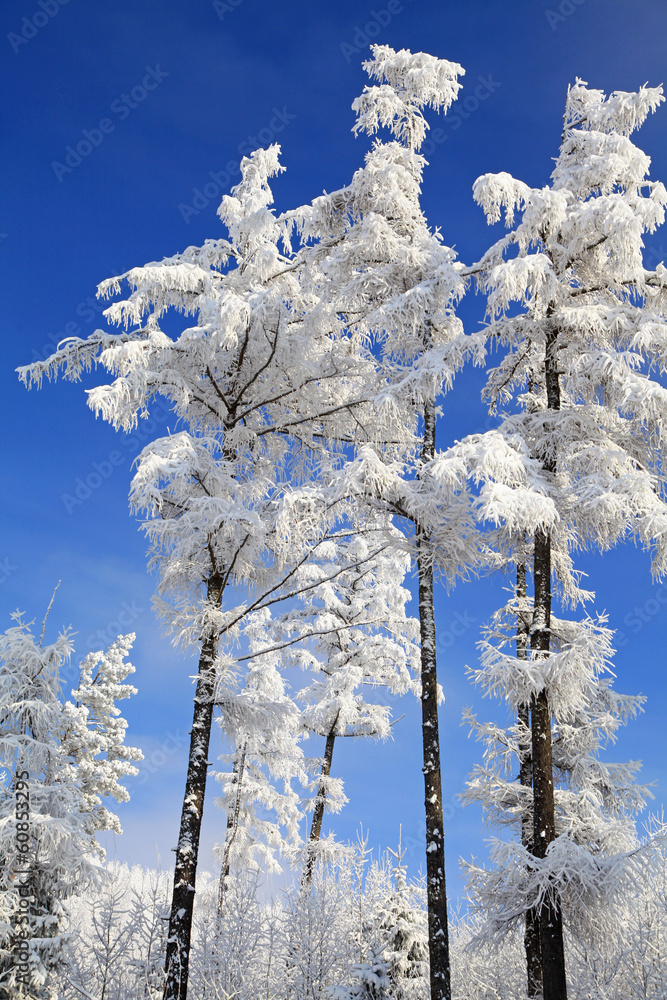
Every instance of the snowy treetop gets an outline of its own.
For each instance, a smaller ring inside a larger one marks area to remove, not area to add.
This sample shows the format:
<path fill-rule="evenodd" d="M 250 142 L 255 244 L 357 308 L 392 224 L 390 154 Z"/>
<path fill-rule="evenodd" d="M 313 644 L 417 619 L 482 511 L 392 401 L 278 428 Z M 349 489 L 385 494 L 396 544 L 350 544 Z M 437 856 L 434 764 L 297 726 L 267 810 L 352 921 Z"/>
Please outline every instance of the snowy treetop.
<path fill-rule="evenodd" d="M 380 126 L 388 127 L 399 141 L 404 142 L 412 150 L 419 149 L 423 142 L 428 125 L 420 111 L 425 106 L 446 111 L 458 95 L 461 85 L 456 78 L 466 72 L 459 64 L 440 59 L 424 53 L 412 53 L 406 49 L 396 51 L 386 45 L 371 45 L 372 58 L 364 63 L 363 67 L 371 78 L 382 82 L 378 86 L 366 87 L 362 95 L 354 101 L 352 106 L 359 116 L 353 130 L 374 134 Z"/>
<path fill-rule="evenodd" d="M 627 136 L 640 127 L 646 119 L 649 113 L 655 112 L 664 99 L 662 86 L 654 87 L 643 86 L 636 92 L 613 91 L 608 97 L 603 91 L 589 88 L 586 82 L 577 78 L 574 86 L 568 89 L 565 113 L 565 130 L 576 128 L 608 133 L 616 132 Z"/>

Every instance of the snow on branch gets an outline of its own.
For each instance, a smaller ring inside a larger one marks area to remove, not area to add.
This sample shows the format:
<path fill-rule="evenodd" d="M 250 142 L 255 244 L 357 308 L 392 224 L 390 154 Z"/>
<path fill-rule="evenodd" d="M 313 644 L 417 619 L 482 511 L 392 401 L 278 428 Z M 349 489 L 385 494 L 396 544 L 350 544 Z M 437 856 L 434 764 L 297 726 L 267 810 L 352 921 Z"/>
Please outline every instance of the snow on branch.
<path fill-rule="evenodd" d="M 406 49 L 396 51 L 385 45 L 371 45 L 372 58 L 362 65 L 371 78 L 380 81 L 380 85 L 365 88 L 363 93 L 352 105 L 358 116 L 353 131 L 375 134 L 381 126 L 389 128 L 398 140 L 405 143 L 410 150 L 418 150 L 423 143 L 428 126 L 420 110 L 426 106 L 446 112 L 458 95 L 461 85 L 456 78 L 466 72 L 459 64 L 440 59 L 424 53 L 412 53 Z"/>

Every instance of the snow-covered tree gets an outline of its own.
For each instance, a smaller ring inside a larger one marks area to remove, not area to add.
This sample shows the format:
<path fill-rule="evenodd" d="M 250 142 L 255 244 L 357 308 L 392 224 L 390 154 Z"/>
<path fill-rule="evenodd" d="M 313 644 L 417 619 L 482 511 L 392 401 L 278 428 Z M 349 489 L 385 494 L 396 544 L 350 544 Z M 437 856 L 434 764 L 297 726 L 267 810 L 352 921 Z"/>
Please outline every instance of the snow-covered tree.
<path fill-rule="evenodd" d="M 663 222 L 667 193 L 661 183 L 647 181 L 649 159 L 628 137 L 663 100 L 661 89 L 644 87 L 635 93 L 615 92 L 608 97 L 579 81 L 568 91 L 561 147 L 550 185 L 536 190 L 504 173 L 479 177 L 473 191 L 490 224 L 499 220 L 503 210 L 511 232 L 495 244 L 472 270 L 488 297 L 487 337 L 508 350 L 489 376 L 485 395 L 492 408 L 520 406 L 503 420 L 499 432 L 520 457 L 537 495 L 553 502 L 552 514 L 523 520 L 521 528 L 531 536 L 535 593 L 530 633 L 531 669 L 543 662 L 529 696 L 530 708 L 535 856 L 542 862 L 557 834 L 553 789 L 551 722 L 553 707 L 549 702 L 552 570 L 568 596 L 576 596 L 577 584 L 570 560 L 573 548 L 590 546 L 605 549 L 631 534 L 653 552 L 652 572 L 660 578 L 667 567 L 667 510 L 663 495 L 662 444 L 667 396 L 654 374 L 665 370 L 667 327 L 665 320 L 667 273 L 662 266 L 647 272 L 642 263 L 642 235 Z M 561 1000 L 566 994 L 561 908 L 557 893 L 546 893 L 540 907 L 541 951 L 545 1000 Z M 506 511 L 512 507 L 511 493 L 501 498 Z M 511 517 L 516 528 L 518 505 Z"/>
<path fill-rule="evenodd" d="M 436 668 L 436 642 L 434 608 L 434 573 L 439 570 L 451 580 L 483 561 L 485 553 L 474 536 L 474 522 L 463 482 L 461 490 L 435 476 L 437 400 L 449 386 L 469 347 L 453 310 L 465 287 L 454 253 L 428 226 L 420 204 L 421 177 L 426 161 L 418 154 L 428 127 L 422 110 L 427 106 L 446 111 L 459 92 L 460 65 L 427 55 L 375 44 L 364 68 L 377 85 L 368 86 L 352 106 L 358 112 L 354 131 L 373 134 L 386 127 L 392 135 L 388 142 L 377 140 L 348 187 L 316 199 L 310 210 L 297 220 L 316 264 L 321 298 L 345 323 L 355 343 L 372 350 L 382 382 L 376 394 L 378 414 L 392 413 L 392 434 L 383 433 L 388 421 L 363 427 L 354 455 L 341 477 L 346 493 L 362 497 L 379 510 L 391 512 L 405 527 L 418 569 L 426 827 L 432 998 L 439 1000 L 450 995 L 443 826 L 437 705 L 440 697 Z"/>
<path fill-rule="evenodd" d="M 484 763 L 476 767 L 463 799 L 483 805 L 489 824 L 513 831 L 522 844 L 494 839 L 491 852 L 497 866 L 490 871 L 470 866 L 469 891 L 485 922 L 479 933 L 489 940 L 501 938 L 516 921 L 538 911 L 541 900 L 550 892 L 556 892 L 561 900 L 567 928 L 577 939 L 594 943 L 618 932 L 619 912 L 642 866 L 651 862 L 652 844 L 640 851 L 633 815 L 645 805 L 648 789 L 634 783 L 639 763 L 619 764 L 605 762 L 600 755 L 606 745 L 615 741 L 617 729 L 640 711 L 644 698 L 620 695 L 613 691 L 611 665 L 613 635 L 604 618 L 571 622 L 551 617 L 551 650 L 547 688 L 553 718 L 552 735 L 556 837 L 543 864 L 536 863 L 524 833 L 527 817 L 532 820 L 532 790 L 522 779 L 521 766 L 530 745 L 530 731 L 520 709 L 528 703 L 536 663 L 507 651 L 514 638 L 518 608 L 515 600 L 495 615 L 481 644 L 481 668 L 472 673 L 486 693 L 502 697 L 516 719 L 510 727 L 480 722 L 470 713 L 466 716 L 472 730 L 485 745 Z M 540 983 L 531 982 L 529 966 L 529 996 Z"/>
<path fill-rule="evenodd" d="M 361 886 L 357 890 L 363 913 L 357 938 L 360 946 L 360 954 L 349 970 L 351 985 L 334 987 L 331 996 L 339 1000 L 424 1000 L 429 991 L 427 914 L 424 909 L 425 895 L 423 883 L 408 882 L 403 861 L 405 853 L 399 844 L 397 852 L 389 851 L 376 862 L 372 863 Z M 362 856 L 360 850 L 366 844 L 358 844 L 356 860 L 357 865 Z M 390 865 L 390 855 L 395 861 Z"/>
<path fill-rule="evenodd" d="M 318 1000 L 329 1000 L 333 986 L 346 980 L 352 964 L 359 959 L 359 944 L 357 918 L 360 899 L 363 895 L 358 879 L 359 865 L 352 864 L 348 855 L 347 859 L 339 857 L 334 864 L 319 863 L 313 870 L 310 893 L 304 893 L 294 885 L 287 894 L 284 903 L 285 916 L 284 933 L 288 954 L 278 996 L 283 996 L 292 1000 L 308 997 Z"/>
<path fill-rule="evenodd" d="M 240 659 L 250 662 L 243 689 L 221 688 L 216 693 L 216 703 L 223 707 L 226 731 L 236 750 L 228 759 L 233 769 L 217 776 L 226 790 L 219 804 L 227 810 L 227 835 L 222 849 L 221 899 L 232 856 L 245 868 L 252 853 L 259 854 L 271 865 L 273 849 L 284 844 L 278 826 L 285 828 L 292 849 L 298 845 L 297 823 L 303 814 L 290 785 L 294 777 L 317 792 L 313 800 L 306 803 L 313 811 L 304 871 L 304 885 L 309 884 L 318 852 L 325 804 L 335 813 L 345 802 L 341 779 L 330 776 L 335 741 L 338 737 L 389 736 L 390 707 L 364 699 L 361 686 L 382 687 L 398 694 L 416 688 L 411 672 L 418 657 L 417 622 L 406 617 L 405 604 L 411 594 L 401 586 L 410 559 L 395 548 L 398 535 L 387 520 L 377 519 L 360 527 L 344 529 L 317 548 L 317 557 L 305 562 L 296 575 L 301 587 L 300 604 L 272 618 L 269 608 L 249 616 L 244 632 L 254 654 Z M 286 693 L 284 673 L 290 666 L 310 671 L 314 679 L 292 699 Z M 314 734 L 325 739 L 324 758 L 305 762 L 299 740 Z M 266 809 L 273 812 L 280 823 L 267 820 Z M 311 781 L 303 768 L 319 771 Z M 275 781 L 284 782 L 284 793 L 277 792 Z M 254 803 L 262 806 L 262 818 L 257 813 Z M 329 855 L 332 846 L 327 840 L 324 850 Z"/>
<path fill-rule="evenodd" d="M 67 701 L 64 706 L 65 725 L 61 742 L 61 750 L 70 757 L 77 769 L 78 780 L 86 811 L 98 830 L 112 830 L 117 833 L 122 833 L 118 818 L 106 808 L 102 799 L 111 797 L 120 802 L 129 800 L 129 794 L 120 781 L 127 775 L 138 773 L 133 763 L 144 758 L 140 750 L 124 745 L 127 723 L 116 704 L 138 692 L 124 681 L 135 669 L 127 660 L 136 636 L 132 633 L 114 640 L 107 651 L 90 652 L 81 663 L 78 685 L 71 693 L 75 703 Z"/>
<path fill-rule="evenodd" d="M 345 803 L 342 780 L 331 776 L 334 749 L 337 738 L 373 737 L 387 739 L 391 729 L 391 711 L 388 705 L 366 699 L 363 688 L 401 694 L 410 691 L 420 693 L 414 678 L 419 659 L 417 620 L 407 617 L 405 606 L 411 594 L 402 584 L 410 565 L 410 556 L 400 548 L 401 534 L 391 526 L 389 517 L 375 517 L 318 547 L 318 560 L 303 567 L 311 586 L 301 596 L 302 609 L 290 611 L 273 623 L 278 635 L 296 635 L 310 640 L 309 645 L 285 646 L 286 662 L 290 662 L 289 653 L 294 648 L 293 663 L 311 673 L 313 680 L 296 694 L 301 706 L 300 722 L 302 733 L 325 739 L 323 758 L 312 762 L 318 769 L 311 786 L 316 796 L 307 804 L 313 811 L 303 876 L 303 886 L 309 885 L 318 853 L 325 807 L 336 813 Z"/>
<path fill-rule="evenodd" d="M 391 984 L 390 996 L 396 1000 L 419 1000 L 424 994 L 428 976 L 428 935 L 424 911 L 423 886 L 408 881 L 406 868 L 403 864 L 404 853 L 400 841 L 396 852 L 389 849 L 388 854 L 394 859 L 393 870 L 393 890 L 387 900 L 382 917 L 381 927 L 386 934 L 384 952 L 388 965 L 388 976 Z"/>
<path fill-rule="evenodd" d="M 226 888 L 224 921 L 219 918 L 215 879 L 211 880 L 198 895 L 193 946 L 195 953 L 191 983 L 192 995 L 203 998 L 250 1000 L 259 996 L 277 999 L 280 994 L 273 991 L 272 986 L 277 971 L 271 967 L 275 964 L 279 966 L 284 953 L 277 945 L 276 939 L 282 930 L 280 909 L 260 901 L 259 890 L 261 881 L 259 871 L 237 871 L 236 876 Z"/>
<path fill-rule="evenodd" d="M 105 867 L 94 889 L 68 900 L 66 928 L 71 939 L 59 981 L 58 997 L 69 1000 L 91 997 L 95 1000 L 157 1000 L 162 995 L 164 984 L 164 952 L 169 910 L 170 874 L 157 869 L 147 869 L 111 861 Z"/>
<path fill-rule="evenodd" d="M 109 795 L 122 802 L 129 798 L 121 779 L 138 772 L 133 762 L 142 759 L 141 751 L 124 745 L 126 723 L 115 703 L 137 692 L 125 680 L 135 669 L 126 659 L 135 636 L 120 637 L 107 652 L 92 653 L 82 662 L 79 686 L 72 692 L 75 702 L 63 701 L 60 668 L 70 657 L 73 649 L 70 630 L 63 631 L 54 643 L 43 646 L 17 611 L 12 617 L 16 623 L 0 637 L 0 811 L 0 971 L 2 986 L 12 994 L 38 998 L 55 996 L 53 975 L 63 962 L 67 938 L 64 928 L 66 899 L 96 884 L 104 851 L 94 835 L 101 830 L 121 831 L 118 819 L 102 801 Z"/>
<path fill-rule="evenodd" d="M 224 790 L 217 804 L 227 812 L 226 840 L 217 848 L 222 858 L 218 900 L 218 914 L 222 918 L 224 899 L 232 866 L 246 873 L 261 858 L 263 870 L 281 871 L 274 855 L 288 846 L 297 848 L 300 842 L 299 823 L 302 817 L 299 795 L 292 782 L 305 780 L 303 753 L 299 744 L 301 729 L 298 708 L 287 692 L 279 649 L 270 650 L 268 623 L 270 611 L 265 609 L 249 617 L 244 633 L 257 654 L 250 658 L 242 690 L 221 682 L 215 693 L 215 703 L 221 707 L 226 737 L 236 749 L 223 757 L 232 769 L 214 774 Z M 228 675 L 223 681 L 233 679 Z"/>
<path fill-rule="evenodd" d="M 288 227 L 274 218 L 269 178 L 280 172 L 276 145 L 242 160 L 242 182 L 222 202 L 220 213 L 230 238 L 215 240 L 102 283 L 99 294 L 119 293 L 124 278 L 131 287 L 129 298 L 110 305 L 106 318 L 126 327 L 119 335 L 97 331 L 86 340 L 70 338 L 52 357 L 20 371 L 28 384 L 60 373 L 75 381 L 84 369 L 100 364 L 115 377 L 110 385 L 99 385 L 89 393 L 89 404 L 115 427 L 130 431 L 161 396 L 186 429 L 150 444 L 139 458 L 132 489 L 133 508 L 144 515 L 161 594 L 177 601 L 165 613 L 181 635 L 197 643 L 200 651 L 187 779 L 175 865 L 173 905 L 168 939 L 166 1000 L 186 1000 L 188 955 L 216 678 L 230 665 L 228 650 L 237 641 L 239 626 L 247 614 L 290 594 L 289 583 L 295 569 L 327 532 L 327 518 L 336 518 L 335 508 L 307 489 L 286 501 L 283 495 L 330 461 L 329 443 L 338 438 L 352 439 L 356 420 L 371 422 L 367 387 L 374 382 L 374 366 L 359 359 L 335 326 L 304 324 L 303 316 L 314 308 L 312 282 L 304 283 L 286 237 Z M 162 315 L 172 309 L 197 319 L 173 339 L 159 327 Z"/>

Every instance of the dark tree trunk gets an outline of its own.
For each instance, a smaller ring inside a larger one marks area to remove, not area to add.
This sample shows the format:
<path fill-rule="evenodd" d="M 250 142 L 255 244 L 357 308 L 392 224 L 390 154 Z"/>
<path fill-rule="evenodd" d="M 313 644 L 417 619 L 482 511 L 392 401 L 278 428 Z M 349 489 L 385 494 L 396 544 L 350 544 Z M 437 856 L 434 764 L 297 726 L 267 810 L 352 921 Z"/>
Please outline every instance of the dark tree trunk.
<path fill-rule="evenodd" d="M 542 690 L 533 699 L 531 703 L 534 819 L 533 852 L 537 858 L 544 859 L 549 845 L 556 837 L 552 755 L 551 713 L 546 690 Z M 546 897 L 539 912 L 540 944 L 544 1000 L 567 1000 L 565 970 L 562 917 L 559 899 L 554 891 Z M 534 622 L 531 645 L 538 654 L 548 654 L 550 646 L 551 565 L 551 547 L 549 535 L 539 530 L 535 535 L 535 599 Z"/>
<path fill-rule="evenodd" d="M 421 693 L 425 799 L 427 892 L 428 911 L 431 1000 L 450 1000 L 451 995 L 443 816 L 437 694 L 436 634 L 434 610 L 434 586 L 430 539 L 418 524 L 416 532 L 421 650 Z M 422 455 L 423 461 L 428 461 L 433 457 L 435 449 L 435 404 L 427 401 L 424 408 L 424 441 Z"/>
<path fill-rule="evenodd" d="M 302 879 L 302 889 L 307 889 L 311 884 L 315 861 L 315 846 L 320 838 L 326 800 L 326 788 L 322 781 L 319 786 L 315 805 L 309 838 L 309 843 L 306 862 Z M 338 720 L 338 713 L 326 738 L 325 751 L 321 771 L 321 778 L 325 779 L 329 777 L 331 769 L 333 753 L 336 735 L 335 731 Z"/>
<path fill-rule="evenodd" d="M 556 837 L 552 753 L 551 716 L 547 690 L 542 690 L 531 701 L 531 719 L 534 820 L 533 851 L 536 857 L 544 859 L 549 845 Z M 566 1000 L 567 994 L 561 905 L 557 893 L 553 890 L 545 899 L 539 914 L 540 946 L 544 1000 Z M 548 656 L 550 649 L 551 582 L 551 539 L 548 533 L 538 529 L 534 538 L 534 580 L 535 592 L 531 647 L 537 656 Z M 545 356 L 545 375 L 548 411 L 560 410 L 560 392 L 557 350 L 558 331 L 552 328 L 547 334 Z M 554 442 L 550 442 L 543 457 L 543 468 L 547 473 L 555 474 L 557 459 Z"/>
<path fill-rule="evenodd" d="M 209 763 L 208 758 L 213 709 L 215 670 L 218 642 L 218 634 L 211 634 L 202 643 L 195 697 L 188 766 L 175 865 L 172 901 L 167 942 L 165 967 L 166 975 L 163 1000 L 186 1000 L 187 996 L 191 931 L 199 844 L 207 774 Z M 216 576 L 208 580 L 207 600 L 217 606 L 220 602 L 222 590 L 221 579 Z"/>
<path fill-rule="evenodd" d="M 526 957 L 527 993 L 529 998 L 541 997 L 542 993 L 542 975 L 539 934 L 539 916 L 534 906 L 525 913 L 524 945 Z M 528 650 L 530 631 L 526 618 L 526 564 L 517 564 L 517 601 L 518 605 L 517 628 L 517 659 L 526 660 L 528 656 Z M 532 789 L 532 755 L 529 735 L 527 742 L 520 742 L 520 783 L 523 788 Z M 533 852 L 533 816 L 531 808 L 522 810 L 521 825 L 521 843 L 528 851 Z M 518 708 L 518 719 L 519 727 L 530 733 L 530 708 L 528 704 L 521 704 Z"/>
<path fill-rule="evenodd" d="M 236 794 L 233 808 L 228 811 L 224 854 L 222 861 L 218 893 L 217 914 L 218 918 L 222 917 L 224 898 L 230 871 L 231 850 L 238 830 L 243 780 L 245 769 L 247 746 L 247 740 L 237 755 L 233 765 L 234 781 L 236 788 Z"/>

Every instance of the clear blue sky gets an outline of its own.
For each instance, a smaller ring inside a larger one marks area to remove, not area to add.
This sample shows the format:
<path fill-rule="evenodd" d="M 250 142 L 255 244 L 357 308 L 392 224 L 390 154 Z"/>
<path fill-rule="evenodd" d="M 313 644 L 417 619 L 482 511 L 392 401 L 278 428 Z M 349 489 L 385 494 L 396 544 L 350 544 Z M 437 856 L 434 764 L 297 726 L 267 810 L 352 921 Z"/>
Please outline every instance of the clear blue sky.
<path fill-rule="evenodd" d="M 274 184 L 279 211 L 345 184 L 362 161 L 366 143 L 353 137 L 351 103 L 367 79 L 359 66 L 373 40 L 458 61 L 467 69 L 460 100 L 447 120 L 431 118 L 434 132 L 423 196 L 427 215 L 467 263 L 479 257 L 492 237 L 471 197 L 471 185 L 481 172 L 507 170 L 532 185 L 546 184 L 557 149 L 566 87 L 577 76 L 606 91 L 664 82 L 667 44 L 667 6 L 655 0 L 513 0 L 460 3 L 430 0 L 320 3 L 259 0 L 153 0 L 87 4 L 80 0 L 9 0 L 2 7 L 4 110 L 3 202 L 0 223 L 3 328 L 8 350 L 0 370 L 3 427 L 0 564 L 2 629 L 17 606 L 40 621 L 57 579 L 63 579 L 49 625 L 73 624 L 80 654 L 123 631 L 136 629 L 137 696 L 128 710 L 130 742 L 141 745 L 150 757 L 142 776 L 131 781 L 132 802 L 119 810 L 126 833 L 114 845 L 119 858 L 152 863 L 157 844 L 164 860 L 176 842 L 194 668 L 162 638 L 149 606 L 154 581 L 145 573 L 144 542 L 126 508 L 131 465 L 138 441 L 115 434 L 86 408 L 84 390 L 94 378 L 27 391 L 18 383 L 13 369 L 43 355 L 66 334 L 88 335 L 99 323 L 91 305 L 99 280 L 220 234 L 216 205 L 235 180 L 239 158 L 257 144 L 280 141 L 287 173 Z M 649 695 L 645 716 L 624 733 L 613 756 L 643 758 L 645 779 L 657 781 L 657 802 L 665 798 L 664 730 L 667 592 L 651 582 L 647 555 L 629 546 L 605 557 L 584 559 L 597 604 L 624 633 L 617 658 L 619 690 Z M 393 743 L 377 746 L 354 740 L 337 750 L 333 769 L 345 778 L 350 804 L 334 823 L 339 838 L 351 837 L 361 820 L 370 830 L 371 844 L 393 845 L 401 822 L 413 871 L 421 861 L 422 779 L 417 705 L 404 704 Z M 463 670 L 475 661 L 479 625 L 502 600 L 507 580 L 496 578 L 438 594 L 440 670 L 447 701 L 441 712 L 445 803 L 458 793 L 479 751 L 460 728 L 461 708 L 477 701 Z M 484 426 L 479 374 L 467 373 L 446 401 L 441 445 Z M 456 859 L 486 852 L 478 813 L 446 805 L 448 874 L 453 897 L 461 891 Z M 642 128 L 636 140 L 652 156 L 652 177 L 667 180 L 667 107 Z M 204 832 L 203 863 L 212 865 L 210 848 L 225 826 L 211 787 Z M 62 500 L 95 471 L 101 482 L 80 505 Z M 461 312 L 469 330 L 482 320 L 483 303 L 470 295 Z M 649 262 L 667 258 L 667 232 L 648 241 Z M 478 706 L 481 714 L 498 710 L 487 701 Z"/>

